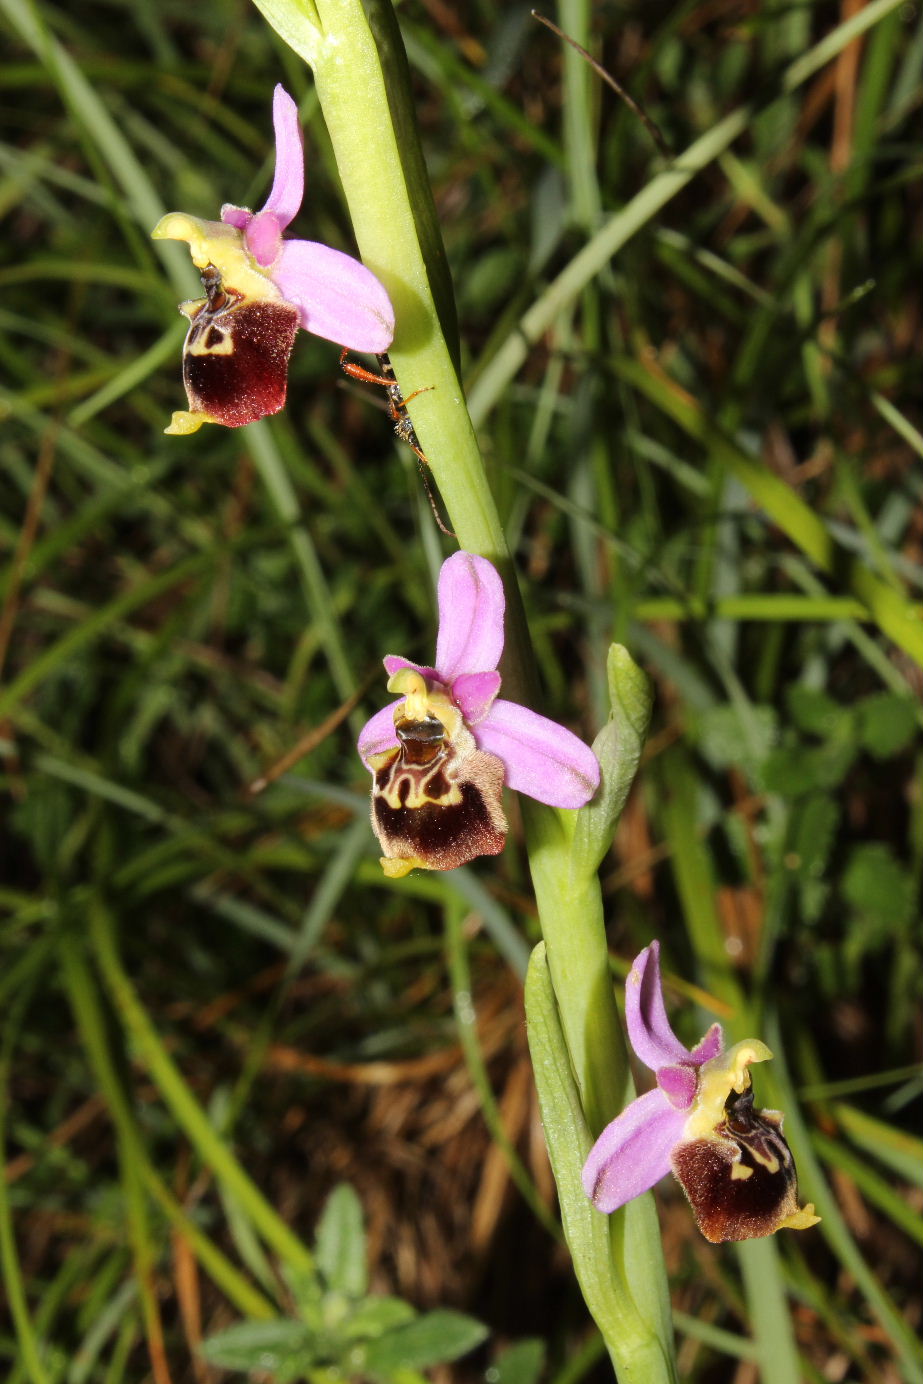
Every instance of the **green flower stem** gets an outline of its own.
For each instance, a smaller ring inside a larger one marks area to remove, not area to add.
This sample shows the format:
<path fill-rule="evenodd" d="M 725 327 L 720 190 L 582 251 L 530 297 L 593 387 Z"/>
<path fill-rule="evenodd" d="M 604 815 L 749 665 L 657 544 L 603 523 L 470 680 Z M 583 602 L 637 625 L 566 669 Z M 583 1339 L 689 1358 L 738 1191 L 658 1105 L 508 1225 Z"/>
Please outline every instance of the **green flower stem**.
<path fill-rule="evenodd" d="M 506 566 L 508 556 L 504 534 L 492 498 L 455 365 L 454 317 L 443 252 L 414 124 L 406 113 L 406 62 L 390 5 L 373 0 L 366 12 L 359 0 L 319 0 L 320 32 L 298 20 L 298 7 L 289 0 L 255 0 L 267 20 L 311 66 L 362 260 L 382 280 L 393 302 L 398 326 L 389 355 L 405 397 L 419 389 L 426 390 L 413 401 L 413 423 L 461 546 Z M 388 97 L 396 106 L 396 120 Z"/>
<path fill-rule="evenodd" d="M 382 279 L 394 303 L 398 325 L 390 357 L 405 397 L 424 389 L 412 402 L 413 423 L 461 547 L 492 560 L 503 573 L 508 596 L 503 674 L 506 694 L 532 703 L 533 658 L 507 547 L 457 373 L 456 327 L 443 250 L 412 114 L 406 61 L 391 5 L 384 0 L 316 0 L 320 29 L 306 22 L 296 0 L 254 0 L 266 18 L 311 67 L 363 261 Z M 560 1023 L 537 1026 L 542 1063 L 572 1072 L 592 1138 L 623 1106 L 627 1087 L 624 1047 L 612 988 L 595 851 L 574 850 L 578 816 L 524 801 L 528 849 Z M 558 1163 L 584 1203 L 578 1221 L 590 1220 L 595 1233 L 570 1241 L 581 1282 L 605 1286 L 587 1297 L 595 1316 L 597 1300 L 617 1306 L 597 1317 L 620 1378 L 662 1384 L 674 1378 L 668 1295 L 658 1229 L 650 1198 L 612 1218 L 601 1218 L 579 1190 L 579 1168 L 586 1151 L 585 1141 L 568 1145 Z"/>
<path fill-rule="evenodd" d="M 504 537 L 443 329 L 447 316 L 443 278 L 444 252 L 429 210 L 432 200 L 413 123 L 405 112 L 406 64 L 390 5 L 374 0 L 368 5 L 371 27 L 361 0 L 321 0 L 317 6 L 323 33 L 294 46 L 313 64 L 316 85 L 363 259 L 383 280 L 395 304 L 398 327 L 391 356 L 405 392 L 428 385 L 436 386 L 414 401 L 414 423 L 461 546 L 497 562 L 505 572 L 509 594 L 516 596 Z M 620 1030 L 611 990 L 601 904 L 594 870 L 579 878 L 569 863 L 568 816 L 530 803 L 526 809 L 530 857 L 553 976 L 557 979 L 563 1020 L 591 1124 L 600 1128 L 620 1106 L 624 1086 L 616 1055 L 621 1051 Z M 532 654 L 519 605 L 508 610 L 504 687 L 514 697 L 532 684 Z M 284 0 L 256 0 L 271 23 L 280 16 Z"/>
<path fill-rule="evenodd" d="M 301 21 L 292 0 L 255 0 L 265 17 L 311 66 L 360 250 L 366 263 L 384 282 L 395 305 L 398 328 L 390 354 L 404 392 L 434 386 L 413 402 L 414 426 L 429 460 L 460 545 L 497 563 L 503 571 L 509 597 L 504 692 L 531 700 L 524 692 L 533 682 L 533 660 L 502 529 L 443 328 L 454 330 L 454 316 L 446 306 L 444 256 L 407 97 L 406 62 L 389 3 L 370 0 L 367 13 L 360 0 L 320 0 L 317 6 L 321 32 Z M 620 1107 L 624 1085 L 616 1054 L 623 1050 L 612 992 L 595 868 L 579 881 L 569 863 L 569 815 L 528 803 L 527 822 L 530 855 L 543 925 L 551 929 L 548 945 L 553 975 L 559 980 L 563 1020 L 592 1126 L 601 1127 Z"/>
<path fill-rule="evenodd" d="M 530 868 L 561 1022 L 587 1122 L 595 1136 L 625 1104 L 627 1068 L 625 1043 L 613 995 L 601 893 L 596 875 L 574 860 L 571 845 L 575 813 L 552 810 L 523 797 L 521 802 L 528 843 Z"/>
<path fill-rule="evenodd" d="M 625 1044 L 614 1001 L 600 890 L 595 869 L 572 844 L 579 813 L 555 812 L 523 797 L 531 871 L 545 943 L 533 960 L 526 995 L 530 1043 L 565 1229 L 581 1289 L 605 1340 L 620 1384 L 665 1384 L 675 1380 L 669 1295 L 656 1210 L 651 1195 L 641 1196 L 610 1216 L 603 1216 L 585 1197 L 579 1176 L 593 1139 L 635 1094 L 627 1068 Z M 543 1092 L 548 1086 L 567 1087 L 569 1073 L 582 1111 L 582 1139 L 559 1116 L 559 1109 Z M 532 970 L 550 981 L 543 996 Z M 548 1016 L 553 993 L 555 1019 Z"/>

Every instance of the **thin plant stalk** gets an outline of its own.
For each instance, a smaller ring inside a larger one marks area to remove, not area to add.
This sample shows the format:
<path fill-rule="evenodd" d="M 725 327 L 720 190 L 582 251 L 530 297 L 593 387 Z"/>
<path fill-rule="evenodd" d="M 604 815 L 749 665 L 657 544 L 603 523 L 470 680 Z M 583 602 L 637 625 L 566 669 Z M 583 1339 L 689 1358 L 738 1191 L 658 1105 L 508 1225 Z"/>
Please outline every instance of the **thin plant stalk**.
<path fill-rule="evenodd" d="M 533 658 L 499 515 L 489 485 L 457 372 L 454 309 L 445 272 L 445 261 L 412 115 L 406 59 L 391 5 L 384 0 L 317 0 L 316 13 L 290 0 L 255 0 L 262 13 L 311 68 L 362 258 L 390 291 L 398 324 L 390 356 L 404 395 L 426 388 L 414 404 L 414 425 L 460 546 L 495 562 L 504 576 L 508 598 L 504 684 L 509 694 L 534 703 Z M 580 865 L 572 850 L 576 815 L 529 803 L 525 816 L 528 851 L 562 1030 L 559 1059 L 574 1068 L 581 1101 L 594 1134 L 621 1109 L 626 1089 L 624 1050 L 610 976 L 596 863 Z M 659 1384 L 675 1379 L 667 1287 L 656 1217 L 635 1209 L 610 1217 L 604 1237 L 595 1239 L 593 1275 L 604 1274 L 619 1305 L 617 1331 L 602 1326 L 619 1379 Z M 632 1233 L 626 1234 L 626 1214 L 632 1219 Z"/>

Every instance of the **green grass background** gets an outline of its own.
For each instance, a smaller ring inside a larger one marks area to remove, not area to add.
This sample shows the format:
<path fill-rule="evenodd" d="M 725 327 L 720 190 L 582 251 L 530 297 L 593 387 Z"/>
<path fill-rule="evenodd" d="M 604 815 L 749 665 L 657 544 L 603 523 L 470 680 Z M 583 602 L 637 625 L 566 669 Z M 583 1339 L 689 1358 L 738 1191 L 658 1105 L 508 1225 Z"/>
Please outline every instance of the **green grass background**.
<path fill-rule="evenodd" d="M 489 1324 L 492 1343 L 441 1378 L 476 1380 L 509 1342 L 542 1337 L 549 1381 L 607 1376 L 547 1210 L 553 1204 L 524 1048 L 520 980 L 537 929 L 517 820 L 504 856 L 445 876 L 381 877 L 354 735 L 384 696 L 383 653 L 432 657 L 435 572 L 451 546 L 436 529 L 410 453 L 394 442 L 379 398 L 342 380 L 332 344 L 299 338 L 285 414 L 245 430 L 161 435 L 181 395 L 179 300 L 198 291 L 185 249 L 148 239 L 163 210 L 215 216 L 222 201 L 259 206 L 271 178 L 270 91 L 282 79 L 302 104 L 309 188 L 295 234 L 353 248 L 308 73 L 246 3 L 0 3 L 0 556 L 0 738 L 3 780 L 0 904 L 4 1180 L 0 1240 L 9 1314 L 0 1323 L 0 1356 L 10 1381 L 218 1380 L 196 1343 L 235 1319 L 291 1309 L 282 1269 L 303 1267 L 323 1198 L 344 1177 L 356 1185 L 367 1217 L 373 1285 L 423 1307 L 456 1306 Z M 518 5 L 411 3 L 399 10 L 459 311 L 466 387 L 523 589 L 549 711 L 590 739 L 605 719 L 605 647 L 619 639 L 655 680 L 655 729 L 603 878 L 616 979 L 652 936 L 662 939 L 676 1028 L 693 1041 L 715 1016 L 761 1034 L 777 1055 L 756 1096 L 785 1110 L 803 1187 L 824 1215 L 821 1228 L 741 1251 L 704 1245 L 672 1185 L 659 1195 L 685 1381 L 918 1380 L 923 1186 L 919 1118 L 923 474 L 919 374 L 921 16 L 915 4 L 561 4 L 555 14 L 645 106 L 673 152 L 700 151 L 663 196 L 665 159 L 638 118 Z M 758 1310 L 783 1287 L 791 1309 L 798 1357 L 769 1358 Z M 865 30 L 804 75 L 797 62 L 843 22 Z M 306 734 L 310 750 L 262 793 L 249 787 Z M 734 973 L 744 1013 L 729 1014 L 714 993 L 715 968 Z"/>

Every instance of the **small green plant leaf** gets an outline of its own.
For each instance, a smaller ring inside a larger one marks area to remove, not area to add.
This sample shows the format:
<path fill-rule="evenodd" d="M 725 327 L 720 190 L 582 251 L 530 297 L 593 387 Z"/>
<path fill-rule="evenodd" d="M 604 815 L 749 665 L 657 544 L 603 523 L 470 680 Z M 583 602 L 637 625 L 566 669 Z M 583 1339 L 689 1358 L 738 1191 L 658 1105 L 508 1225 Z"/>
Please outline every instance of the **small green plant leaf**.
<path fill-rule="evenodd" d="M 751 706 L 744 708 L 729 704 L 722 704 L 707 709 L 696 717 L 693 729 L 699 751 L 714 769 L 743 766 L 752 781 L 774 746 L 778 732 L 778 717 L 775 708 L 768 706 Z"/>
<path fill-rule="evenodd" d="M 487 1375 L 492 1384 L 537 1384 L 543 1369 L 545 1358 L 545 1342 L 539 1339 L 529 1339 L 517 1343 L 506 1350 L 499 1356 Z"/>
<path fill-rule="evenodd" d="M 366 1245 L 361 1204 L 354 1189 L 348 1183 L 341 1183 L 333 1189 L 325 1205 L 318 1224 L 316 1236 L 316 1257 L 319 1270 L 331 1290 L 352 1298 L 361 1298 L 367 1290 Z"/>
<path fill-rule="evenodd" d="M 200 1353 L 211 1364 L 229 1369 L 279 1371 L 294 1363 L 310 1363 L 312 1340 L 312 1333 L 305 1324 L 289 1319 L 280 1319 L 272 1321 L 242 1321 L 205 1340 L 200 1347 Z"/>
<path fill-rule="evenodd" d="M 382 1296 L 369 1298 L 359 1303 L 338 1331 L 341 1340 L 358 1341 L 376 1338 L 412 1320 L 415 1316 L 414 1309 L 405 1301 L 395 1297 Z"/>
<path fill-rule="evenodd" d="M 907 745 L 916 732 L 918 711 L 916 704 L 910 697 L 900 696 L 890 692 L 881 692 L 863 699 L 858 706 L 858 733 L 860 741 L 872 756 L 878 759 L 885 759 L 898 753 Z"/>
<path fill-rule="evenodd" d="M 652 690 L 650 681 L 623 646 L 614 643 L 609 649 L 607 660 L 607 675 L 611 710 L 608 721 L 594 742 L 593 749 L 601 765 L 601 784 L 593 800 L 578 812 L 572 848 L 574 867 L 589 873 L 596 870 L 611 844 L 615 830 L 637 770 L 652 710 Z"/>
<path fill-rule="evenodd" d="M 419 1317 L 370 1342 L 365 1351 L 364 1372 L 378 1379 L 386 1379 L 399 1369 L 419 1369 L 454 1360 L 472 1350 L 486 1338 L 489 1329 L 473 1318 L 448 1310 L 437 1310 Z"/>
<path fill-rule="evenodd" d="M 777 792 L 789 799 L 808 792 L 828 790 L 839 786 L 855 759 L 859 748 L 854 739 L 828 741 L 820 745 L 794 744 L 771 751 L 763 769 L 763 788 L 770 792 Z"/>
<path fill-rule="evenodd" d="M 787 690 L 786 701 L 793 721 L 803 731 L 824 738 L 828 738 L 838 733 L 844 720 L 851 717 L 852 711 L 839 703 L 825 692 L 802 684 L 795 684 Z"/>
<path fill-rule="evenodd" d="M 857 846 L 852 852 L 842 881 L 843 895 L 854 910 L 866 949 L 873 948 L 895 938 L 906 929 L 913 913 L 914 897 L 913 883 L 908 873 L 885 843 L 871 842 Z"/>
<path fill-rule="evenodd" d="M 830 886 L 825 876 L 841 813 L 839 807 L 832 797 L 822 794 L 811 794 L 796 804 L 793 810 L 790 846 L 786 856 L 786 865 L 799 882 L 802 913 L 806 921 L 812 922 L 817 920 L 826 901 Z"/>

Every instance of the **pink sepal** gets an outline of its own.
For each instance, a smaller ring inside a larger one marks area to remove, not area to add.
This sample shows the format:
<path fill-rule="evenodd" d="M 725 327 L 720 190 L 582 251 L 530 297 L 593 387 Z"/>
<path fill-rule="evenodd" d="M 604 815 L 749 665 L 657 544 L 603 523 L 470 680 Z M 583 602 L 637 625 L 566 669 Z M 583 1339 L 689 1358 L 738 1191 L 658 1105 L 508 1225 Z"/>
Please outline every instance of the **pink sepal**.
<path fill-rule="evenodd" d="M 485 558 L 459 550 L 443 562 L 438 581 L 438 599 L 439 621 L 435 662 L 442 680 L 450 684 L 459 674 L 492 670 L 496 668 L 503 650 L 505 597 L 499 572 Z"/>
<path fill-rule="evenodd" d="M 273 115 L 276 151 L 273 187 L 261 212 L 274 214 L 281 233 L 295 217 L 302 203 L 304 192 L 304 166 L 303 137 L 296 103 L 281 85 L 277 84 L 274 90 Z"/>

